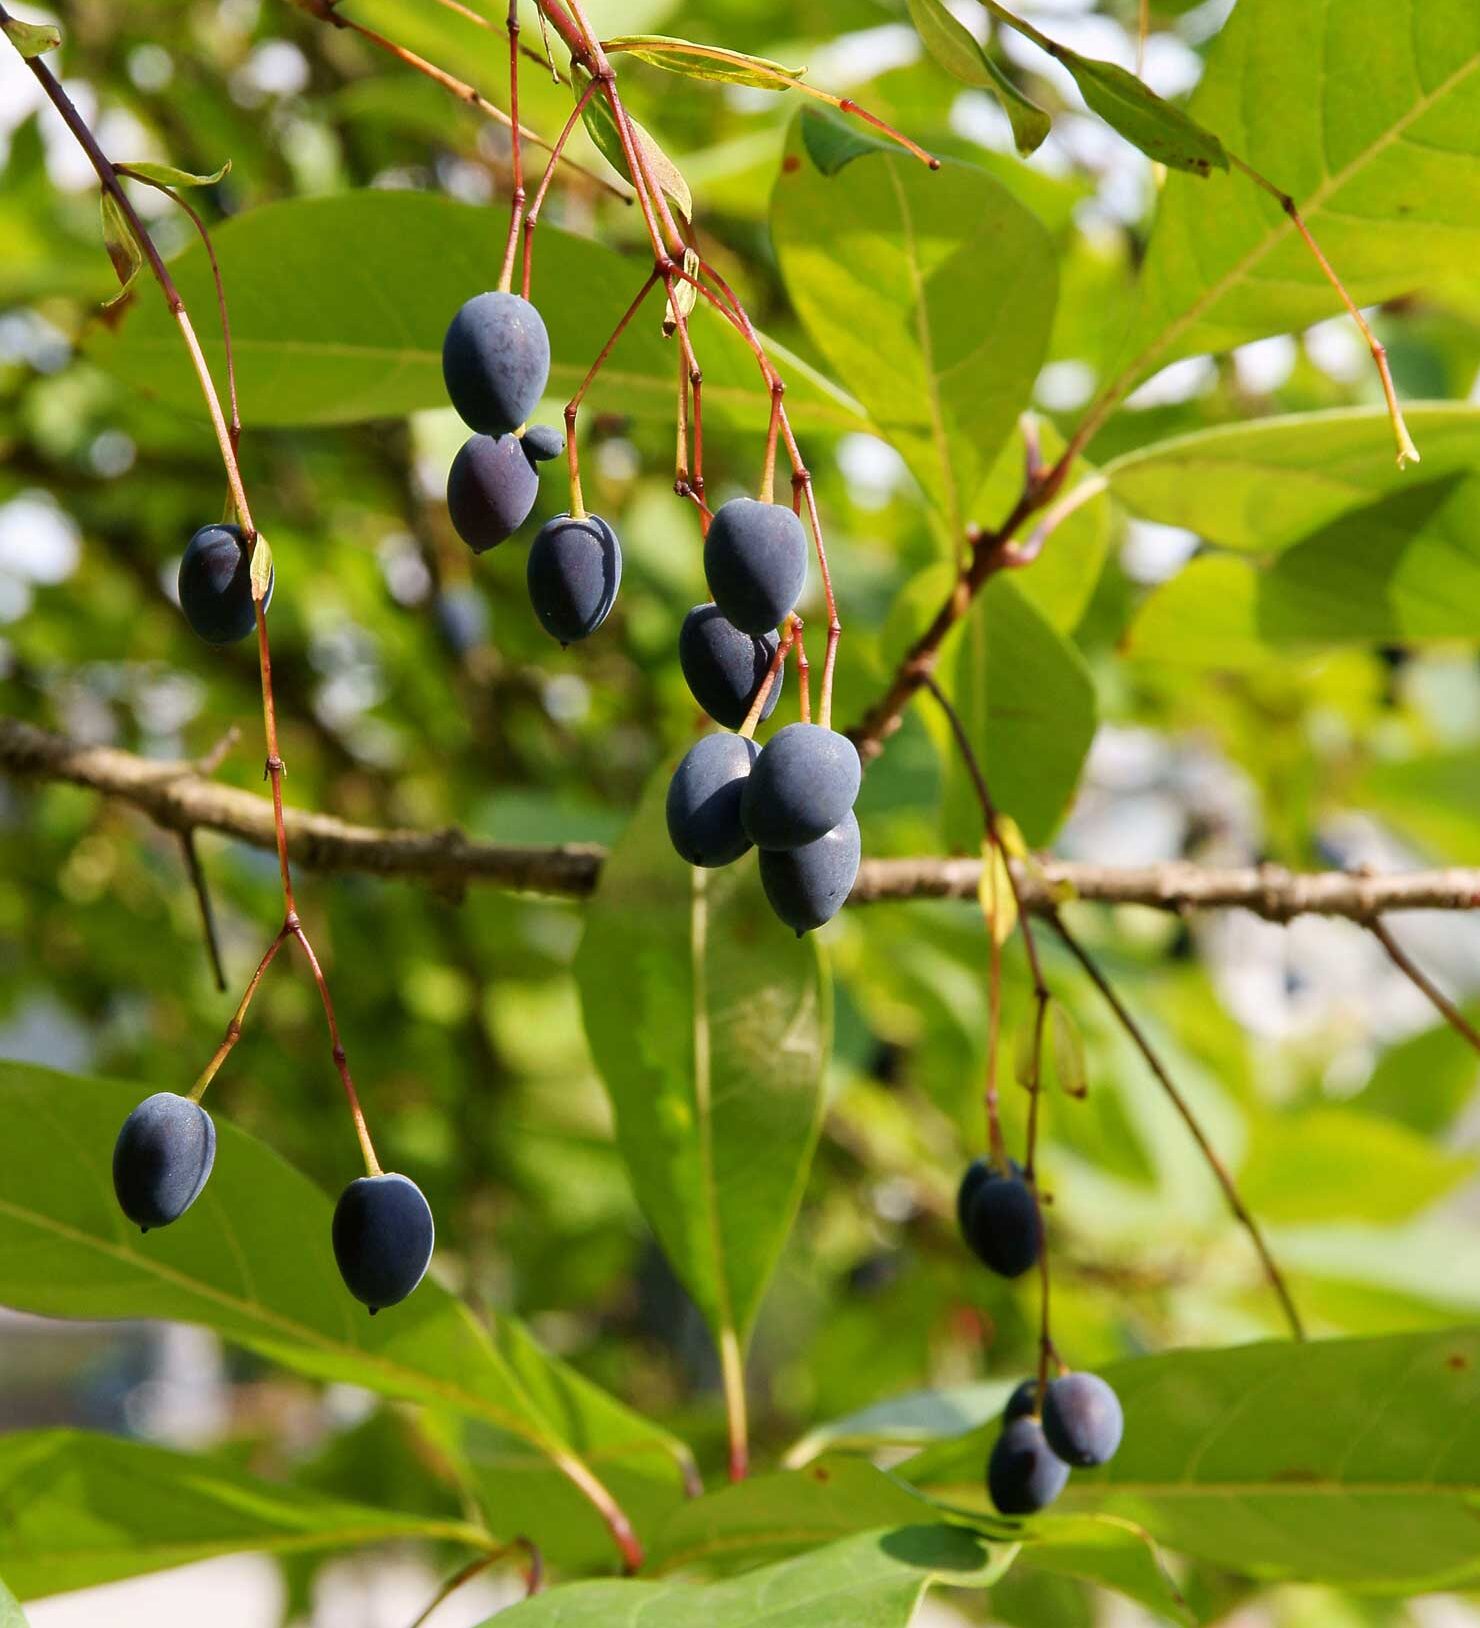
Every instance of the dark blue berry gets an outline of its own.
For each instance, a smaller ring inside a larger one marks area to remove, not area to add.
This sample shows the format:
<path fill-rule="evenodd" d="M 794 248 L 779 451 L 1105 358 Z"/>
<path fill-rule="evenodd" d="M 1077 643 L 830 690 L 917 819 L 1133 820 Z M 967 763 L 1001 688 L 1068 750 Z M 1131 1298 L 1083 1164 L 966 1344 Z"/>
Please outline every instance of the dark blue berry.
<path fill-rule="evenodd" d="M 1002 1417 L 1004 1424 L 1010 1423 L 1016 1419 L 1037 1414 L 1037 1377 L 1031 1377 L 1021 1382 L 1015 1389 L 1006 1403 Z"/>
<path fill-rule="evenodd" d="M 1069 1468 L 1050 1449 L 1042 1427 L 1035 1418 L 1024 1416 L 1007 1423 L 993 1448 L 987 1467 L 987 1484 L 992 1503 L 1001 1514 L 1015 1516 L 1035 1514 L 1052 1504 L 1062 1492 L 1069 1475 Z"/>
<path fill-rule="evenodd" d="M 458 310 L 448 328 L 443 345 L 443 377 L 451 403 L 471 429 L 496 437 L 521 427 L 538 404 L 548 381 L 550 349 L 546 328 L 536 308 L 512 293 L 491 292 L 472 297 Z"/>
<path fill-rule="evenodd" d="M 779 641 L 774 630 L 757 636 L 742 632 L 726 619 L 713 603 L 693 607 L 684 619 L 679 636 L 679 663 L 693 697 L 709 716 L 726 728 L 738 729 L 748 717 L 754 698 L 769 671 Z M 778 668 L 757 721 L 765 721 L 774 710 L 783 688 L 784 670 Z"/>
<path fill-rule="evenodd" d="M 787 851 L 761 851 L 759 871 L 766 896 L 777 916 L 800 936 L 832 919 L 844 904 L 855 882 L 860 862 L 860 833 L 857 820 L 851 810 L 840 824 L 817 840 Z"/>
<path fill-rule="evenodd" d="M 742 813 L 748 835 L 758 848 L 778 850 L 796 849 L 827 834 L 845 821 L 858 794 L 862 770 L 857 750 L 845 736 L 817 724 L 797 723 L 782 728 L 762 750 L 745 790 Z"/>
<path fill-rule="evenodd" d="M 205 525 L 192 536 L 180 564 L 177 585 L 181 607 L 192 629 L 205 641 L 218 645 L 230 644 L 247 636 L 255 629 L 255 614 L 250 581 L 250 563 L 243 534 L 235 524 Z M 264 608 L 270 604 L 274 583 L 270 573 Z"/>
<path fill-rule="evenodd" d="M 165 1226 L 179 1218 L 200 1194 L 213 1168 L 217 1136 L 210 1116 L 198 1103 L 174 1093 L 160 1092 L 142 1101 L 124 1121 L 115 1145 L 112 1168 L 116 1196 L 125 1215 L 144 1230 Z"/>
<path fill-rule="evenodd" d="M 706 577 L 715 602 L 726 619 L 742 632 L 758 635 L 776 629 L 794 607 L 806 582 L 807 538 L 800 519 L 787 507 L 739 497 L 724 504 L 714 515 L 705 542 L 704 561 Z"/>
<path fill-rule="evenodd" d="M 1032 1189 L 1015 1168 L 1008 1174 L 989 1172 L 988 1179 L 980 1181 L 964 1205 L 963 1234 L 968 1245 L 991 1270 L 1007 1278 L 1017 1278 L 1035 1265 L 1040 1255 L 1041 1237 L 1039 1209 Z"/>
<path fill-rule="evenodd" d="M 613 530 L 605 521 L 591 514 L 579 520 L 563 514 L 545 523 L 536 537 L 528 556 L 527 581 L 531 601 L 542 627 L 564 645 L 581 640 L 598 629 L 611 611 L 620 583 L 622 563 L 620 546 Z"/>
<path fill-rule="evenodd" d="M 526 458 L 533 464 L 552 460 L 560 456 L 565 450 L 565 440 L 560 431 L 552 426 L 535 424 L 527 428 L 521 442 Z"/>
<path fill-rule="evenodd" d="M 404 1300 L 418 1286 L 430 1262 L 435 1234 L 432 1212 L 419 1188 L 404 1175 L 388 1173 L 357 1179 L 344 1190 L 336 1206 L 332 1229 L 333 1246 L 340 1272 L 351 1293 L 374 1312 Z"/>
<path fill-rule="evenodd" d="M 971 1161 L 964 1173 L 958 1188 L 956 1207 L 956 1212 L 959 1228 L 964 1235 L 966 1231 L 969 1202 L 981 1185 L 996 1174 L 988 1161 L 979 1157 Z"/>
<path fill-rule="evenodd" d="M 525 455 L 521 441 L 510 433 L 497 438 L 479 434 L 467 440 L 455 458 L 448 476 L 447 499 L 451 520 L 460 537 L 476 553 L 482 553 L 507 539 L 526 521 L 538 494 L 539 477 Z"/>
<path fill-rule="evenodd" d="M 751 846 L 740 821 L 741 792 L 759 751 L 751 740 L 721 732 L 701 738 L 682 758 L 670 783 L 666 806 L 668 830 L 675 849 L 689 864 L 710 868 L 726 865 L 741 857 Z"/>
<path fill-rule="evenodd" d="M 1043 1430 L 1056 1456 L 1073 1466 L 1087 1468 L 1105 1464 L 1113 1456 L 1121 1442 L 1124 1424 L 1123 1411 L 1114 1390 L 1096 1375 L 1081 1372 L 1066 1375 L 1049 1383 L 1043 1409 Z"/>

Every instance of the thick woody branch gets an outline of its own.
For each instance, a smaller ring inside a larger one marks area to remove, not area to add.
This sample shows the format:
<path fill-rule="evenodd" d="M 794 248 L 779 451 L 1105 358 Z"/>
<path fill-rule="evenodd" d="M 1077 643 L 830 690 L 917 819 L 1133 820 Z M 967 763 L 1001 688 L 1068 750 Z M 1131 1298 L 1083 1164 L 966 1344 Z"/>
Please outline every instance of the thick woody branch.
<path fill-rule="evenodd" d="M 1271 866 L 1211 869 L 1181 861 L 1141 867 L 1102 866 L 1051 860 L 1015 869 L 1026 910 L 1043 915 L 1066 896 L 1104 904 L 1136 904 L 1173 913 L 1240 908 L 1279 923 L 1307 914 L 1346 918 L 1364 926 L 1395 910 L 1460 911 L 1480 907 L 1480 870 L 1450 869 L 1373 876 L 1342 872 L 1298 873 Z M 301 866 L 324 872 L 350 872 L 423 882 L 454 890 L 476 884 L 576 898 L 590 896 L 596 886 L 605 851 L 595 845 L 512 845 L 473 839 L 454 827 L 433 831 L 367 827 L 326 815 L 289 809 L 285 813 L 290 857 Z M 266 797 L 215 782 L 193 763 L 155 761 L 112 748 L 89 746 L 12 719 L 0 719 L 0 771 L 21 779 L 69 782 L 131 805 L 169 832 L 214 831 L 268 851 L 274 847 L 272 804 Z M 865 861 L 849 903 L 866 904 L 926 899 L 977 899 L 980 859 L 925 857 Z"/>

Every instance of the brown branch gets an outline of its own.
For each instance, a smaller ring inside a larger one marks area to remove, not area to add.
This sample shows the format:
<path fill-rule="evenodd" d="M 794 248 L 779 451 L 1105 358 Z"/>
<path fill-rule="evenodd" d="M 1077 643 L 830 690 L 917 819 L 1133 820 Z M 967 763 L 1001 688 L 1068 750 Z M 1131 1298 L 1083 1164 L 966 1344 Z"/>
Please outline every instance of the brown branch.
<path fill-rule="evenodd" d="M 1032 866 L 1012 865 L 1025 910 L 1041 916 L 1066 897 L 1106 904 L 1133 904 L 1180 914 L 1198 910 L 1243 909 L 1280 924 L 1305 914 L 1338 917 L 1368 928 L 1375 917 L 1402 910 L 1466 911 L 1480 906 L 1480 870 L 1459 868 L 1367 876 L 1338 872 L 1299 873 L 1272 866 L 1212 869 L 1181 861 L 1135 867 L 1102 866 L 1047 859 Z M 455 826 L 433 831 L 368 827 L 316 812 L 286 809 L 289 855 L 296 864 L 323 873 L 355 873 L 421 882 L 452 890 L 478 884 L 572 898 L 587 898 L 596 887 L 605 851 L 595 844 L 511 845 L 470 838 Z M 166 831 L 211 830 L 269 852 L 276 846 L 271 804 L 266 797 L 208 779 L 198 764 L 147 759 L 115 748 L 86 745 L 13 719 L 0 718 L 0 771 L 19 778 L 70 783 L 132 805 Z M 865 860 L 850 904 L 978 899 L 981 858 L 921 857 Z"/>

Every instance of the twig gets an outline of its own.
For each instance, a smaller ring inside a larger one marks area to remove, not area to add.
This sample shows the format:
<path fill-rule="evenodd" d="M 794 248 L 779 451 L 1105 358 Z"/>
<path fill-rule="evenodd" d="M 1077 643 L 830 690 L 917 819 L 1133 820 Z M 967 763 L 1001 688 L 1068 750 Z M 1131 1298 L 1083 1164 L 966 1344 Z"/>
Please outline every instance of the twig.
<path fill-rule="evenodd" d="M 180 833 L 181 848 L 191 883 L 197 899 L 202 921 L 203 934 L 209 962 L 218 991 L 224 994 L 228 988 L 219 943 L 214 911 L 206 878 L 200 862 L 193 830 L 187 830 Z"/>
<path fill-rule="evenodd" d="M 1258 1255 L 1266 1277 L 1279 1302 L 1294 1339 L 1305 1339 L 1304 1327 L 1285 1280 L 1256 1221 L 1242 1199 L 1232 1175 L 1208 1139 L 1186 1098 L 1175 1084 L 1160 1057 L 1101 969 L 1064 923 L 1055 905 L 1044 911 L 1051 926 L 1101 994 L 1125 1033 L 1131 1039 L 1188 1129 L 1225 1196 L 1230 1211 L 1248 1235 Z"/>
<path fill-rule="evenodd" d="M 500 1545 L 485 1554 L 476 1556 L 448 1579 L 422 1613 L 415 1620 L 409 1628 L 424 1628 L 439 1608 L 461 1588 L 506 1558 L 515 1550 L 523 1550 L 528 1557 L 524 1571 L 527 1599 L 542 1591 L 544 1570 L 542 1552 L 529 1538 L 517 1537 L 509 1543 Z"/>
<path fill-rule="evenodd" d="M 512 130 L 513 122 L 510 116 L 480 94 L 475 87 L 377 32 L 339 13 L 334 0 L 290 0 L 296 7 L 319 20 L 353 32 L 442 87 L 486 116 Z M 631 199 L 620 187 L 570 157 L 562 155 L 562 162 L 600 189 L 630 204 Z M 551 143 L 530 128 L 520 127 L 521 140 L 551 152 Z"/>
<path fill-rule="evenodd" d="M 1374 914 L 1365 925 L 1395 965 L 1420 991 L 1431 1003 L 1450 1026 L 1476 1051 L 1480 1051 L 1480 1034 L 1458 1008 L 1398 944 L 1378 914 Z"/>

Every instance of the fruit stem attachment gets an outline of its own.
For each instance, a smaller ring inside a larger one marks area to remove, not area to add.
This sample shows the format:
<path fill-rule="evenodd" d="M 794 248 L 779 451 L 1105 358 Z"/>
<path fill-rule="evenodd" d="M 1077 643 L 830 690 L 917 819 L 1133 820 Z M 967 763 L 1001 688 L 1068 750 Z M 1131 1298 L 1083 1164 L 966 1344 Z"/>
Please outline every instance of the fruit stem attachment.
<path fill-rule="evenodd" d="M 511 290 L 515 256 L 518 246 L 525 199 L 524 177 L 519 118 L 519 35 L 518 0 L 509 0 L 507 22 L 509 52 L 511 167 L 510 222 L 497 287 L 500 292 L 507 293 Z"/>

